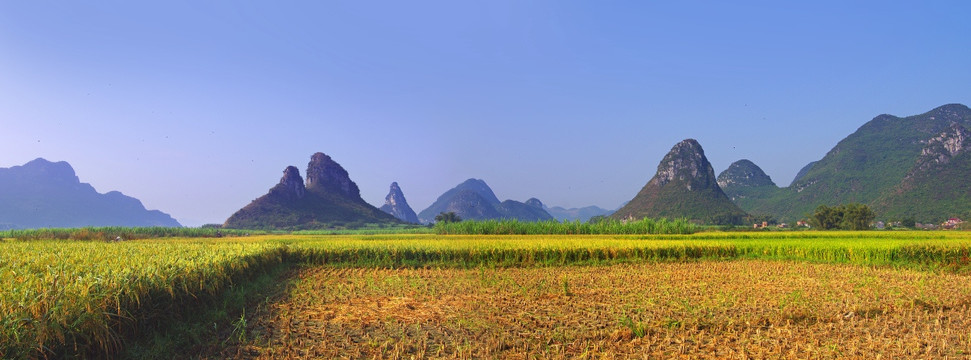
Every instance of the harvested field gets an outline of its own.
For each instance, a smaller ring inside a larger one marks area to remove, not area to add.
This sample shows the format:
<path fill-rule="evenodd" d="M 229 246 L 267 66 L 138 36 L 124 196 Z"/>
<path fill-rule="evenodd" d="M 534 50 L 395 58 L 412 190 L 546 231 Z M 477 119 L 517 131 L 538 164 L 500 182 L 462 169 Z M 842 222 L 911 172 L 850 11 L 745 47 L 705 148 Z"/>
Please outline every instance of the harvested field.
<path fill-rule="evenodd" d="M 438 269 L 395 269 L 304 267 L 296 273 L 283 294 L 247 320 L 246 341 L 208 356 L 257 358 L 668 358 L 672 357 L 713 358 L 783 357 L 788 358 L 960 358 L 971 356 L 971 280 L 967 275 L 881 268 L 786 261 L 740 260 L 718 261 L 517 268 Z"/>
<path fill-rule="evenodd" d="M 712 357 L 785 354 L 798 357 L 888 353 L 922 357 L 967 356 L 970 337 L 952 332 L 964 326 L 971 269 L 971 237 L 965 232 L 803 232 L 765 233 L 700 233 L 689 235 L 353 235 L 269 235 L 240 238 L 168 238 L 115 242 L 50 239 L 8 239 L 0 241 L 0 350 L 0 358 L 119 357 L 143 358 L 186 351 L 216 357 L 243 355 L 255 357 L 548 357 L 674 355 L 683 351 Z"/>

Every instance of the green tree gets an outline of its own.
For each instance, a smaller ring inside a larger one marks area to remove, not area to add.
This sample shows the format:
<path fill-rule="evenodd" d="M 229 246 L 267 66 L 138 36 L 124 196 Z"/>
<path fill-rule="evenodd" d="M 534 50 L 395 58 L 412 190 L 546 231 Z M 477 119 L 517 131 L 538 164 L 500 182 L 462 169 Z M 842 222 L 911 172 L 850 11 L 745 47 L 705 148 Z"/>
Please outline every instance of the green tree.
<path fill-rule="evenodd" d="M 832 207 L 824 205 L 819 205 L 810 218 L 810 222 L 813 227 L 824 230 L 829 230 L 838 228 L 841 224 L 843 219 L 842 206 Z"/>
<path fill-rule="evenodd" d="M 916 226 L 916 221 L 914 217 L 907 217 L 901 220 L 901 226 L 909 228 L 915 228 Z"/>
<path fill-rule="evenodd" d="M 870 224 L 875 218 L 875 214 L 869 206 L 857 203 L 851 203 L 834 207 L 823 205 L 818 206 L 813 214 L 810 218 L 810 223 L 814 227 L 825 230 L 837 229 L 856 230 L 865 230 L 870 228 Z"/>
<path fill-rule="evenodd" d="M 717 214 L 717 215 L 709 217 L 706 222 L 711 224 L 718 225 L 741 225 L 745 223 L 745 217 L 735 214 Z"/>
<path fill-rule="evenodd" d="M 849 230 L 865 230 L 870 228 L 870 223 L 875 219 L 875 214 L 869 206 L 858 203 L 851 203 L 846 205 L 841 206 L 843 214 L 841 224 L 841 228 Z"/>
<path fill-rule="evenodd" d="M 442 212 L 435 216 L 435 221 L 438 222 L 445 223 L 460 222 L 463 220 L 454 212 Z"/>
<path fill-rule="evenodd" d="M 778 224 L 778 220 L 775 216 L 767 214 L 758 214 L 754 215 L 749 215 L 745 217 L 744 222 L 748 224 L 762 224 L 760 223 L 765 222 L 770 225 L 774 225 Z"/>

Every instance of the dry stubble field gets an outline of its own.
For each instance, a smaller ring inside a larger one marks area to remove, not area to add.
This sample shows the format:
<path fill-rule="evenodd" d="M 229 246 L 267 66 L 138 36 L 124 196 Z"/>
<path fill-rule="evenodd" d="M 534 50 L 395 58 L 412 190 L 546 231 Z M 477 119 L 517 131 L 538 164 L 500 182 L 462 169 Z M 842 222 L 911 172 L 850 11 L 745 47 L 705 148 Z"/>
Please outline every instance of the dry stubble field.
<path fill-rule="evenodd" d="M 971 279 L 966 275 L 852 265 L 824 264 L 791 261 L 737 260 L 552 267 L 455 269 L 388 269 L 305 266 L 298 269 L 279 296 L 248 317 L 245 341 L 208 356 L 254 358 L 661 358 L 965 358 L 971 355 Z"/>

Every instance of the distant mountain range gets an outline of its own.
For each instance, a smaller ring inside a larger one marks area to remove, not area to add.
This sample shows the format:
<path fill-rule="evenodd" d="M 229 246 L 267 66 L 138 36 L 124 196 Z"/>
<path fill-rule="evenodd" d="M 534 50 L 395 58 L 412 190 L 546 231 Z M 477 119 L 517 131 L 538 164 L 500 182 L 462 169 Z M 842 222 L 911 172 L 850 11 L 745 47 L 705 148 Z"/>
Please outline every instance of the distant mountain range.
<path fill-rule="evenodd" d="M 962 104 L 949 104 L 934 109 L 926 113 L 903 118 L 886 114 L 875 117 L 841 141 L 821 159 L 805 166 L 788 187 L 780 188 L 761 176 L 761 169 L 749 162 L 738 166 L 733 165 L 718 177 L 729 182 L 723 189 L 741 208 L 750 213 L 772 215 L 785 222 L 805 218 L 819 205 L 833 206 L 845 203 L 856 202 L 870 205 L 879 219 L 892 220 L 912 218 L 919 222 L 939 222 L 950 217 L 971 217 L 971 150 L 969 128 L 971 128 L 971 109 Z M 747 171 L 755 176 L 747 179 L 739 175 Z"/>
<path fill-rule="evenodd" d="M 630 201 L 615 212 L 594 206 L 570 209 L 547 207 L 535 198 L 522 202 L 511 200 L 500 201 L 484 181 L 472 178 L 443 193 L 431 206 L 415 215 L 398 184 L 393 182 L 381 210 L 361 200 L 359 189 L 340 165 L 323 153 L 315 153 L 308 164 L 305 182 L 296 167 L 288 166 L 278 184 L 228 218 L 223 226 L 235 228 L 274 229 L 312 229 L 359 226 L 370 223 L 433 222 L 437 214 L 450 211 L 467 220 L 510 219 L 533 221 L 554 219 L 587 221 L 594 216 L 610 214 L 615 219 L 652 217 L 685 218 L 704 223 L 739 223 L 750 215 L 775 217 L 786 223 L 807 218 L 819 204 L 832 206 L 854 202 L 870 205 L 881 220 L 913 219 L 918 222 L 937 222 L 952 217 L 971 218 L 971 109 L 961 104 L 948 104 L 919 115 L 904 117 L 879 115 L 836 144 L 826 155 L 804 166 L 787 187 L 780 187 L 751 160 L 738 160 L 716 177 L 700 144 L 691 138 L 676 144 L 657 166 L 657 172 Z M 170 216 L 157 210 L 147 211 L 140 201 L 115 191 L 100 195 L 90 184 L 81 183 L 70 164 L 37 159 L 21 166 L 0 169 L 0 229 L 50 227 L 116 226 L 181 226 Z"/>
<path fill-rule="evenodd" d="M 279 183 L 270 189 L 268 193 L 254 200 L 228 218 L 223 226 L 228 228 L 249 229 L 285 229 L 289 230 L 312 229 L 321 229 L 337 227 L 359 227 L 369 223 L 399 223 L 398 219 L 367 203 L 361 198 L 359 188 L 350 178 L 346 170 L 328 156 L 318 152 L 312 156 L 307 168 L 306 184 L 295 166 L 289 166 L 284 170 L 284 174 Z"/>
<path fill-rule="evenodd" d="M 98 193 L 90 184 L 80 182 L 72 166 L 65 161 L 51 162 L 42 158 L 38 158 L 23 165 L 0 169 L 0 229 L 14 229 L 60 227 L 115 226 L 143 227 L 148 226 L 181 227 L 179 223 L 169 215 L 157 210 L 147 210 L 139 200 L 116 191 L 111 191 L 104 194 Z"/>
<path fill-rule="evenodd" d="M 695 139 L 687 139 L 676 144 L 657 166 L 657 172 L 637 194 L 632 200 L 610 216 L 616 219 L 666 218 L 670 219 L 685 218 L 703 223 L 732 224 L 739 224 L 747 214 L 730 200 L 718 185 L 713 169 L 700 144 Z"/>
<path fill-rule="evenodd" d="M 433 223 L 435 216 L 443 212 L 455 212 L 462 220 L 516 219 L 523 221 L 537 221 L 554 219 L 551 215 L 545 211 L 542 203 L 535 198 L 529 199 L 526 203 L 510 200 L 500 202 L 492 190 L 483 180 L 475 179 L 469 179 L 444 193 L 430 206 L 418 214 L 419 220 L 423 223 Z"/>
<path fill-rule="evenodd" d="M 750 216 L 772 216 L 787 223 L 806 218 L 819 205 L 833 206 L 853 202 L 869 204 L 880 219 L 895 220 L 910 218 L 923 222 L 933 222 L 952 217 L 971 217 L 971 109 L 961 104 L 949 104 L 919 115 L 902 118 L 890 115 L 877 116 L 840 142 L 822 158 L 803 167 L 788 187 L 780 187 L 754 163 L 740 159 L 716 177 L 700 144 L 691 138 L 676 144 L 657 166 L 657 172 L 631 200 L 615 212 L 595 207 L 572 209 L 548 208 L 535 198 L 522 202 L 510 200 L 500 201 L 483 180 L 470 179 L 443 193 L 431 206 L 417 214 L 417 222 L 430 223 L 438 213 L 451 211 L 468 220 L 515 219 L 524 221 L 588 219 L 593 216 L 610 214 L 615 219 L 652 217 L 685 218 L 704 223 L 741 223 Z M 346 172 L 323 154 L 317 154 L 311 162 L 305 190 L 295 168 L 287 170 L 280 184 L 267 194 L 231 217 L 226 225 L 284 228 L 313 228 L 336 222 L 354 222 L 415 221 L 400 189 L 393 183 L 382 212 L 360 199 L 356 185 L 347 178 Z M 323 168 L 329 182 L 315 185 Z M 275 221 L 254 220 L 271 214 Z"/>
<path fill-rule="evenodd" d="M 559 221 L 577 221 L 586 222 L 595 216 L 606 216 L 611 214 L 615 211 L 601 208 L 597 206 L 588 206 L 580 208 L 570 208 L 568 209 L 558 206 L 546 207 L 545 210 L 555 219 Z"/>

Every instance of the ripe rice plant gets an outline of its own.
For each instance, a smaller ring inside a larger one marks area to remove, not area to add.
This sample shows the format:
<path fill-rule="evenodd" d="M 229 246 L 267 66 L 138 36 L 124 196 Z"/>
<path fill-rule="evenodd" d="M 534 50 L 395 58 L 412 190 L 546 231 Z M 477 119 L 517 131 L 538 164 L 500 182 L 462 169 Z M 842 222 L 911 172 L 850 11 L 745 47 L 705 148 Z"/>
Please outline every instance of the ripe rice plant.
<path fill-rule="evenodd" d="M 263 241 L 223 241 L 192 239 L 171 239 L 164 241 L 137 241 L 107 244 L 102 242 L 20 241 L 0 244 L 0 323 L 0 358 L 44 357 L 56 354 L 86 357 L 117 350 L 127 329 L 144 319 L 165 315 L 156 312 L 166 309 L 166 305 L 188 298 L 204 297 L 213 294 L 234 281 L 239 281 L 251 274 L 283 261 L 283 252 L 280 244 Z"/>
<path fill-rule="evenodd" d="M 869 265 L 888 265 L 927 269 L 946 269 L 950 271 L 966 271 L 971 269 L 971 234 L 960 232 L 915 232 L 893 233 L 857 232 L 802 232 L 798 233 L 701 233 L 686 235 L 453 235 L 443 236 L 421 235 L 327 236 L 304 237 L 299 240 L 285 240 L 291 255 L 309 263 L 348 266 L 409 267 L 436 266 L 465 267 L 488 266 L 543 266 L 644 261 L 679 261 L 703 259 L 726 259 L 745 258 L 791 260 Z"/>

